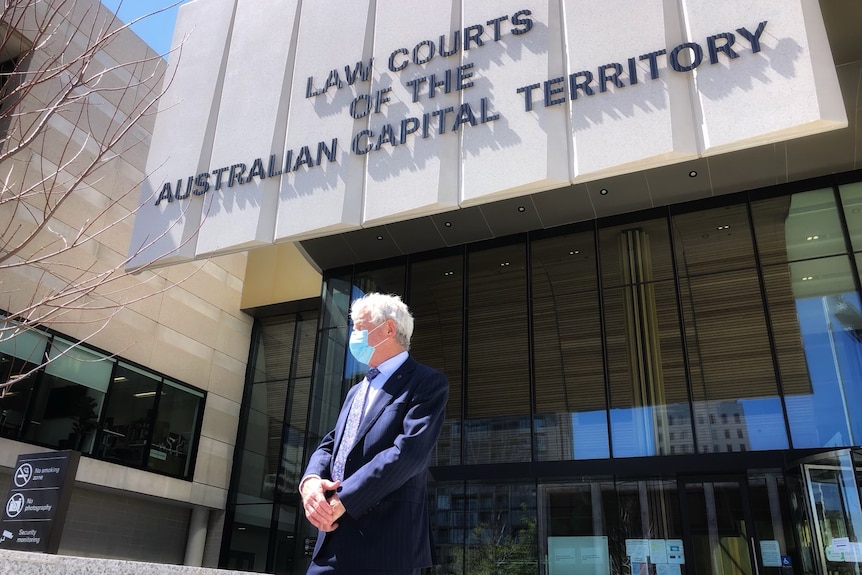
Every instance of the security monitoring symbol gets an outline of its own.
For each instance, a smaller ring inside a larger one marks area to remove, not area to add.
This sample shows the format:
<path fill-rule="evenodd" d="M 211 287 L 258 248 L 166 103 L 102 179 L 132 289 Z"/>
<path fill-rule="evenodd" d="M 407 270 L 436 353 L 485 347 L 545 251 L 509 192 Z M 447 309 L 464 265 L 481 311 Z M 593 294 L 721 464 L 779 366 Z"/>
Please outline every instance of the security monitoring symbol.
<path fill-rule="evenodd" d="M 2 543 L 8 539 L 9 540 L 13 539 L 14 536 L 13 533 L 7 530 L 3 530 L 2 532 L 2 536 L 0 536 L 0 543 Z"/>
<path fill-rule="evenodd" d="M 15 485 L 19 488 L 24 487 L 31 479 L 33 475 L 33 470 L 32 466 L 28 463 L 24 463 L 16 470 L 14 478 Z"/>

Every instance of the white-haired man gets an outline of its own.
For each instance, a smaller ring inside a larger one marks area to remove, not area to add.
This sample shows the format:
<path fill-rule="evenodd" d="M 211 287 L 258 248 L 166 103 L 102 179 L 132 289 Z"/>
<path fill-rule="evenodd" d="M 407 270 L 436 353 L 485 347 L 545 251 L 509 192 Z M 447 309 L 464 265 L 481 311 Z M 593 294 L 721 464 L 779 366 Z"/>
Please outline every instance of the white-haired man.
<path fill-rule="evenodd" d="M 363 380 L 349 391 L 334 428 L 323 440 L 311 457 L 300 487 L 306 517 L 320 530 L 308 575 L 336 574 L 415 575 L 433 562 L 427 503 L 427 480 L 429 457 L 442 427 L 448 394 L 448 381 L 442 373 L 416 362 L 408 353 L 413 327 L 413 316 L 398 296 L 371 293 L 353 302 L 351 309 L 353 328 L 350 338 L 350 351 L 357 360 L 371 367 Z"/>

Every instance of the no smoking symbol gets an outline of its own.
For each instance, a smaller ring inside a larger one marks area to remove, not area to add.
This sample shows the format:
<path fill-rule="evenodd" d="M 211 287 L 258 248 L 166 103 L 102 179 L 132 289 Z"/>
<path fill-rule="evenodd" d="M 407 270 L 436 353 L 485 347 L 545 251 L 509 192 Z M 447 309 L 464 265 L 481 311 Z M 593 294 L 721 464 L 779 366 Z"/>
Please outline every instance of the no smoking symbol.
<path fill-rule="evenodd" d="M 23 464 L 16 470 L 14 478 L 15 485 L 20 488 L 25 486 L 29 482 L 33 475 L 33 471 L 32 466 L 28 463 Z"/>

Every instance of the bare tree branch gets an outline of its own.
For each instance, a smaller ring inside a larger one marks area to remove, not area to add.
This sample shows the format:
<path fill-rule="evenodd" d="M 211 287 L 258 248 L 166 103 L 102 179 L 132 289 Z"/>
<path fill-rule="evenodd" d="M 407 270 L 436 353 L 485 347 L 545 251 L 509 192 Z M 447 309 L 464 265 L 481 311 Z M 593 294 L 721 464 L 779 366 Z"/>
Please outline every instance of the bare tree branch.
<path fill-rule="evenodd" d="M 173 231 L 167 229 L 131 255 L 126 255 L 133 215 L 154 198 L 138 198 L 144 176 L 130 182 L 119 177 L 125 156 L 147 147 L 153 119 L 160 99 L 171 84 L 163 57 L 141 47 L 139 58 L 117 58 L 115 54 L 128 54 L 128 26 L 173 6 L 168 6 L 125 25 L 97 0 L 6 0 L 0 13 L 0 344 L 42 327 L 72 326 L 79 343 L 100 333 L 125 309 L 171 289 L 198 271 L 206 262 L 193 263 L 185 277 L 170 282 L 161 272 L 126 272 L 128 262 Z M 0 374 L 0 395 L 56 358 L 32 358 L 20 373 Z M 137 152 L 135 170 L 144 173 L 143 153 Z"/>

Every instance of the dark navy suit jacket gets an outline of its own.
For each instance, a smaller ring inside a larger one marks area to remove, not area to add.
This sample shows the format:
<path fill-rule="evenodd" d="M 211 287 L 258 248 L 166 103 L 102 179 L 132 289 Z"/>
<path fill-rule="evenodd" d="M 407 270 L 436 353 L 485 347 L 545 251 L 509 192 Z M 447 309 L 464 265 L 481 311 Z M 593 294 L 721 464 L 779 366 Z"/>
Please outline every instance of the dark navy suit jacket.
<path fill-rule="evenodd" d="M 428 462 L 443 424 L 448 393 L 448 381 L 444 375 L 409 358 L 387 380 L 366 412 L 359 429 L 357 440 L 346 461 L 344 478 L 337 492 L 347 512 L 337 522 L 339 527 L 331 533 L 319 532 L 313 560 L 335 554 L 339 565 L 347 564 L 358 569 L 414 569 L 432 565 L 432 555 L 427 496 Z M 348 392 L 333 431 L 326 436 L 311 457 L 305 475 L 316 474 L 323 478 L 331 478 L 330 464 L 337 450 L 357 385 Z"/>

